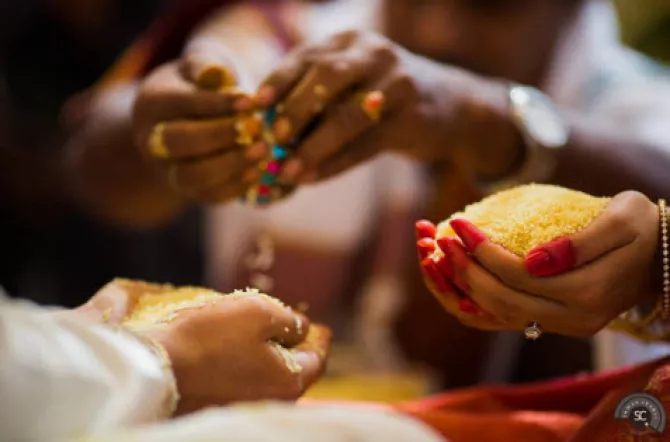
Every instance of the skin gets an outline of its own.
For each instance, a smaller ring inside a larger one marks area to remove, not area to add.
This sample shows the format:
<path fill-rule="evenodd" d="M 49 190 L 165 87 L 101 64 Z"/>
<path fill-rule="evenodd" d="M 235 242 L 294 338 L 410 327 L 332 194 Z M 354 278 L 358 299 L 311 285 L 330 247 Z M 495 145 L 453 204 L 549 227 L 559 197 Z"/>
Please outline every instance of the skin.
<path fill-rule="evenodd" d="M 226 299 L 203 307 L 183 310 L 172 320 L 159 329 L 143 333 L 162 345 L 170 358 L 180 396 L 177 414 L 185 414 L 210 406 L 224 405 L 234 402 L 271 399 L 280 400 L 296 400 L 317 380 L 324 370 L 330 343 L 330 333 L 321 327 L 319 338 L 308 343 L 304 340 L 310 325 L 308 318 L 259 296 L 253 296 L 245 299 Z M 75 314 L 84 315 L 97 323 L 119 324 L 132 309 L 141 294 L 159 289 L 139 282 L 116 281 L 104 287 L 86 304 L 74 310 Z M 287 347 L 296 349 L 294 355 L 296 362 L 303 368 L 299 374 L 291 372 L 269 341 L 281 342 Z"/>
<path fill-rule="evenodd" d="M 524 330 L 530 321 L 539 321 L 543 330 L 573 336 L 592 336 L 621 314 L 635 306 L 654 306 L 660 295 L 662 255 L 658 253 L 659 237 L 659 208 L 641 193 L 625 192 L 616 196 L 602 213 L 585 229 L 571 236 L 539 246 L 523 258 L 514 255 L 491 242 L 470 223 L 459 221 L 452 223 L 461 240 L 451 242 L 441 241 L 436 246 L 443 250 L 451 264 L 451 272 L 446 272 L 439 265 L 437 271 L 423 265 L 424 273 L 434 294 L 444 300 L 443 304 L 447 310 L 467 325 L 481 329 Z M 457 296 L 464 296 L 475 302 L 477 307 L 465 312 L 456 305 Z M 424 228 L 419 249 L 424 254 L 434 232 Z M 543 253 L 545 258 L 536 259 Z"/>
<path fill-rule="evenodd" d="M 307 183 L 326 178 L 356 166 L 383 150 L 398 152 L 429 162 L 447 159 L 455 162 L 470 175 L 495 179 L 513 171 L 523 157 L 524 146 L 507 113 L 506 80 L 539 86 L 546 73 L 550 57 L 566 26 L 572 21 L 580 1 L 532 0 L 446 0 L 431 2 L 387 0 L 384 19 L 389 40 L 375 35 L 350 33 L 333 37 L 325 42 L 296 49 L 267 80 L 256 98 L 260 105 L 284 104 L 284 120 L 275 131 L 282 138 L 297 138 L 300 153 L 294 161 L 286 165 L 284 180 L 289 183 Z M 131 189 L 112 190 L 112 186 L 98 186 L 100 191 L 86 199 L 92 207 L 101 205 L 108 193 L 116 193 L 115 203 L 99 210 L 125 224 L 154 225 L 174 215 L 185 201 L 224 202 L 242 193 L 257 175 L 254 164 L 269 148 L 260 144 L 242 149 L 229 135 L 213 144 L 212 127 L 229 134 L 235 117 L 253 107 L 253 100 L 233 101 L 229 93 L 196 93 L 194 70 L 215 66 L 230 72 L 234 71 L 222 45 L 202 44 L 197 55 L 186 51 L 180 62 L 160 67 L 141 83 L 132 120 L 128 114 L 120 124 L 133 134 L 123 149 L 141 149 L 132 161 L 155 172 L 139 175 Z M 619 135 L 616 129 L 592 116 L 566 112 L 572 136 L 567 147 L 561 151 L 556 172 L 550 181 L 596 194 L 612 195 L 633 187 L 654 198 L 670 192 L 670 182 L 662 179 L 670 161 L 657 147 Z M 169 150 L 191 149 L 190 157 L 155 158 L 148 154 L 148 135 L 157 123 L 182 121 L 165 141 Z M 369 122 L 355 103 L 357 91 L 383 89 L 386 94 L 382 119 L 379 123 Z M 78 141 L 84 154 L 71 164 L 74 175 L 84 175 L 87 168 L 97 169 L 94 161 L 89 161 L 86 146 L 100 134 L 90 133 Z M 317 103 L 310 87 L 318 82 L 326 87 L 328 95 Z M 324 109 L 317 126 L 307 133 L 302 130 L 318 116 L 312 111 L 315 103 Z M 138 203 L 137 195 L 147 195 L 140 189 L 150 188 L 152 205 Z M 184 104 L 165 111 L 174 95 L 182 94 Z M 435 63 L 404 50 L 397 43 L 440 62 Z M 228 105 L 211 106 L 213 95 Z M 118 165 L 119 170 L 132 169 L 130 162 Z M 192 117 L 207 119 L 195 125 Z M 163 188 L 156 187 L 157 171 Z M 198 108 L 197 116 L 187 109 Z M 177 172 L 170 166 L 179 163 Z"/>

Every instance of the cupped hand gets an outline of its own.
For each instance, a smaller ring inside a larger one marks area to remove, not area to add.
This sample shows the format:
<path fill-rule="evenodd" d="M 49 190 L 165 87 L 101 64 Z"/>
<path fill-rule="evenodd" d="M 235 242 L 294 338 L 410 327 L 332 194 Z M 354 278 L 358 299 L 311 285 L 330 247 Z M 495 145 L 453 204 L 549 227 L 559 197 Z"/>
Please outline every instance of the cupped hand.
<path fill-rule="evenodd" d="M 305 317 L 262 296 L 254 295 L 240 298 L 230 297 L 206 306 L 183 310 L 161 330 L 149 332 L 150 336 L 164 347 L 170 358 L 181 398 L 176 412 L 180 415 L 210 406 L 223 405 L 235 402 L 259 400 L 296 400 L 317 380 L 324 370 L 329 348 L 330 336 L 326 329 L 319 328 L 319 335 L 306 341 L 310 323 Z M 288 348 L 292 348 L 292 356 L 298 368 L 289 365 L 273 343 L 279 343 Z"/>
<path fill-rule="evenodd" d="M 353 167 L 383 151 L 399 152 L 421 160 L 449 159 L 459 147 L 485 145 L 495 139 L 500 146 L 506 137 L 513 137 L 515 133 L 511 123 L 493 118 L 494 110 L 506 107 L 506 89 L 495 82 L 483 79 L 461 70 L 433 62 L 413 54 L 379 35 L 350 31 L 333 36 L 324 42 L 298 48 L 266 79 L 258 93 L 259 103 L 267 107 L 276 106 L 278 114 L 274 124 L 274 134 L 281 143 L 295 146 L 295 156 L 285 164 L 281 178 L 288 183 L 308 182 L 326 178 Z M 499 164 L 510 161 L 502 148 L 491 154 Z"/>
<path fill-rule="evenodd" d="M 260 141 L 261 123 L 259 118 L 250 112 L 252 105 L 250 97 L 235 88 L 232 66 L 223 48 L 211 42 L 194 43 L 188 46 L 181 60 L 161 65 L 143 81 L 134 107 L 133 118 L 134 138 L 143 155 L 174 189 L 183 195 L 205 203 L 219 203 L 241 195 L 257 177 L 252 166 L 266 156 L 269 147 Z"/>
<path fill-rule="evenodd" d="M 492 243 L 478 228 L 463 219 L 452 220 L 451 227 L 461 239 L 448 238 L 438 239 L 436 244 L 446 256 L 431 272 L 425 273 L 436 296 L 447 297 L 455 291 L 472 299 L 476 304 L 465 323 L 479 328 L 492 329 L 524 330 L 530 322 L 538 322 L 543 330 L 571 336 L 592 336 L 621 314 L 635 306 L 652 302 L 659 297 L 652 277 L 662 268 L 657 250 L 659 223 L 658 207 L 643 195 L 635 192 L 625 192 L 616 196 L 605 209 L 588 227 L 577 233 L 539 246 L 521 258 Z M 447 303 L 447 309 L 461 319 L 465 314 Z M 481 312 L 488 312 L 494 319 L 486 320 Z"/>

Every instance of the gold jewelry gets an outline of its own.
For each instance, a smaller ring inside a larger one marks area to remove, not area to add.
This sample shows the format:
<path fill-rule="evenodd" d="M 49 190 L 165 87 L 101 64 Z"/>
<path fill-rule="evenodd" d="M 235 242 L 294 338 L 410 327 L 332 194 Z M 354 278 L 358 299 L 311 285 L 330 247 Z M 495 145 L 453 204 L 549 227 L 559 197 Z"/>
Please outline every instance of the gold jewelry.
<path fill-rule="evenodd" d="M 660 219 L 662 255 L 663 275 L 663 286 L 661 320 L 666 321 L 670 318 L 670 266 L 668 244 L 668 228 L 667 205 L 665 199 L 660 199 L 658 203 Z"/>
<path fill-rule="evenodd" d="M 163 134 L 165 126 L 165 123 L 157 123 L 153 128 L 150 134 L 148 141 L 148 145 L 150 154 L 154 157 L 164 159 L 169 158 L 169 152 L 164 142 Z"/>
<path fill-rule="evenodd" d="M 260 116 L 256 114 L 252 115 L 242 116 L 235 121 L 235 129 L 238 135 L 236 141 L 239 145 L 246 146 L 250 145 L 261 135 L 262 129 L 262 120 Z"/>
<path fill-rule="evenodd" d="M 378 90 L 366 93 L 362 96 L 361 101 L 361 108 L 366 115 L 375 123 L 380 120 L 384 105 L 385 99 L 384 93 Z"/>
<path fill-rule="evenodd" d="M 664 322 L 670 318 L 670 262 L 668 242 L 668 225 L 667 204 L 664 199 L 659 199 L 658 203 L 660 226 L 660 237 L 662 257 L 663 283 L 663 292 L 656 304 L 649 314 L 644 317 L 638 308 L 634 309 L 623 314 L 609 324 L 608 328 L 625 333 L 639 340 L 646 342 L 655 342 L 666 341 L 670 339 L 670 331 L 660 330 L 652 330 L 655 322 L 660 317 Z"/>

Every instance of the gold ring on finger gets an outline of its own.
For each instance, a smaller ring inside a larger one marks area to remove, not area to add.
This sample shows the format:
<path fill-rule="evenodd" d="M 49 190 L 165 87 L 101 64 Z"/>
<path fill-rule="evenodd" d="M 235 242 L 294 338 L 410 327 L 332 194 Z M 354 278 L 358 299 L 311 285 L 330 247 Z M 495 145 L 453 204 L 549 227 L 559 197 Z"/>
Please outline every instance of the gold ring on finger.
<path fill-rule="evenodd" d="M 366 115 L 375 123 L 379 121 L 381 117 L 383 110 L 385 102 L 384 92 L 377 90 L 364 93 L 360 99 L 360 104 L 361 108 Z"/>
<path fill-rule="evenodd" d="M 164 137 L 163 135 L 165 127 L 165 123 L 157 123 L 153 128 L 149 136 L 148 143 L 149 152 L 153 157 L 164 159 L 169 158 L 169 153 L 164 141 Z"/>

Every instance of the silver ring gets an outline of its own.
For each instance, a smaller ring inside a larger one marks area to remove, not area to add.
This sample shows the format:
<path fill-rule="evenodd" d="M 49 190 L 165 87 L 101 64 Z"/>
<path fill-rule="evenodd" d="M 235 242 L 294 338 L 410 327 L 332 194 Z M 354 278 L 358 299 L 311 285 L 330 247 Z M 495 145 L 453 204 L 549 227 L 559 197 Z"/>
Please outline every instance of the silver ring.
<path fill-rule="evenodd" d="M 526 339 L 531 340 L 536 340 L 540 338 L 543 332 L 542 331 L 538 323 L 534 321 L 527 326 L 527 327 L 524 332 Z"/>

